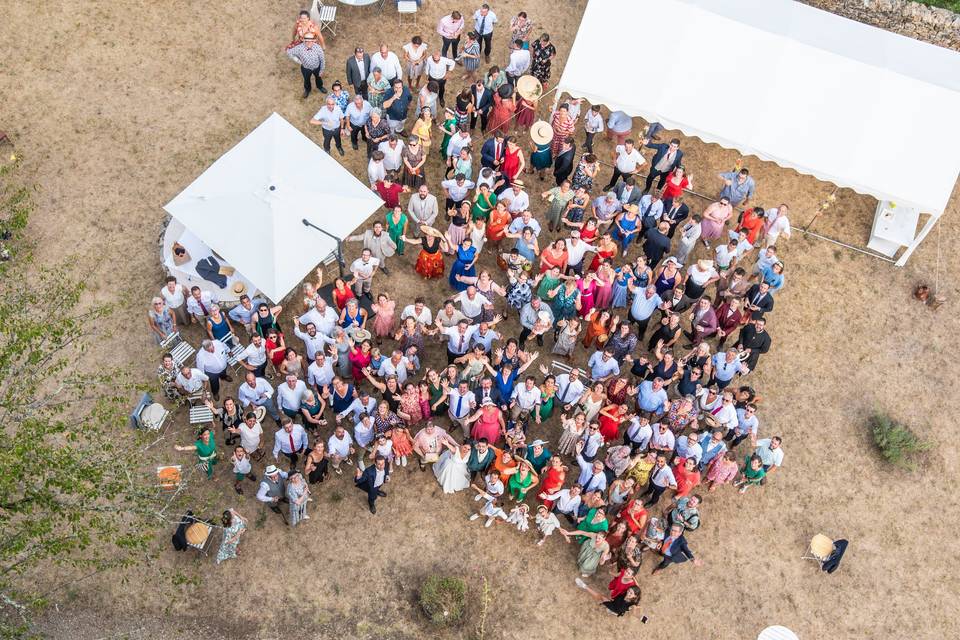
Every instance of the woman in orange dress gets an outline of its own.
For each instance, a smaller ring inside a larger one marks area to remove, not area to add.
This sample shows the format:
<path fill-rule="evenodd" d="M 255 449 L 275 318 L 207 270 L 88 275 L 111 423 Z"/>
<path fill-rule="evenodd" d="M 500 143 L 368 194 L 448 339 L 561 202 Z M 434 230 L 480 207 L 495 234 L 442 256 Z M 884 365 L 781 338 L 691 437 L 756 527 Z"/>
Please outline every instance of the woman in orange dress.
<path fill-rule="evenodd" d="M 611 442 L 619 438 L 619 427 L 627 411 L 626 405 L 610 404 L 603 408 L 599 411 L 598 418 L 600 427 L 599 431 L 603 437 L 605 442 Z"/>
<path fill-rule="evenodd" d="M 399 423 L 392 428 L 391 438 L 393 453 L 399 465 L 405 467 L 407 466 L 407 458 L 413 454 L 413 443 L 406 425 Z"/>
<path fill-rule="evenodd" d="M 747 239 L 751 245 L 756 246 L 759 239 L 760 233 L 763 229 L 765 221 L 764 210 L 759 207 L 753 207 L 746 209 L 743 213 L 742 218 L 736 227 L 736 231 L 742 231 L 746 233 Z"/>
<path fill-rule="evenodd" d="M 552 509 L 553 501 L 545 497 L 552 494 L 562 489 L 565 482 L 567 467 L 563 465 L 560 456 L 554 455 L 550 460 L 548 464 L 544 469 L 541 475 L 541 491 L 539 495 L 543 503 L 548 509 Z"/>
<path fill-rule="evenodd" d="M 558 239 L 542 251 L 540 257 L 540 273 L 543 273 L 554 267 L 558 267 L 562 273 L 565 271 L 568 263 L 568 253 L 564 239 Z"/>
<path fill-rule="evenodd" d="M 498 243 L 505 237 L 507 226 L 511 223 L 512 219 L 503 202 L 498 202 L 491 214 L 490 220 L 487 225 L 487 238 L 489 242 Z"/>
<path fill-rule="evenodd" d="M 582 342 L 584 347 L 588 349 L 595 340 L 598 349 L 603 347 L 609 337 L 612 317 L 609 311 L 593 308 L 585 318 L 586 328 Z"/>
<path fill-rule="evenodd" d="M 421 247 L 414 270 L 428 280 L 441 277 L 446 273 L 443 252 L 449 251 L 449 245 L 442 233 L 438 230 L 422 224 L 420 228 L 422 235 L 419 240 Z M 402 240 L 411 243 L 417 242 L 416 238 L 410 239 L 403 235 Z"/>
<path fill-rule="evenodd" d="M 487 135 L 491 135 L 498 131 L 502 132 L 506 135 L 510 133 L 513 119 L 516 109 L 516 104 L 513 97 L 512 88 L 508 85 L 503 85 L 493 94 L 493 106 L 489 115 Z"/>

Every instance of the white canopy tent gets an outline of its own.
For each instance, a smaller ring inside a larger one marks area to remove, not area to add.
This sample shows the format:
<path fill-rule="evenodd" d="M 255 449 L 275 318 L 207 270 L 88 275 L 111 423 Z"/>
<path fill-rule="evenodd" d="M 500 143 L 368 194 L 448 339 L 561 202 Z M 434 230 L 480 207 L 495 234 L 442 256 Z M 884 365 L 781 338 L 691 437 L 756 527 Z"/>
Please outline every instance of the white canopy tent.
<path fill-rule="evenodd" d="M 557 90 L 564 92 L 727 147 L 908 208 L 932 214 L 918 235 L 914 219 L 907 248 L 896 264 L 902 265 L 942 215 L 960 171 L 960 54 L 891 33 L 789 0 L 590 0 Z"/>
<path fill-rule="evenodd" d="M 208 168 L 163 208 L 202 243 L 221 256 L 261 292 L 275 302 L 281 300 L 313 267 L 338 250 L 337 240 L 302 224 L 305 219 L 341 240 L 383 205 L 381 199 L 312 141 L 279 115 L 274 113 Z"/>

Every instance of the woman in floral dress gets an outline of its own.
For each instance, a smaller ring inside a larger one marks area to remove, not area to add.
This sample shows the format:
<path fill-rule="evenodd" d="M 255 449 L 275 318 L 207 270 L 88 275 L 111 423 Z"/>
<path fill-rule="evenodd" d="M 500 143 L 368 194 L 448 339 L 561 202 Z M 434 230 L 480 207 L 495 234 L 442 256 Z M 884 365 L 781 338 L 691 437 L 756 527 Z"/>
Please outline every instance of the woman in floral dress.
<path fill-rule="evenodd" d="M 599 163 L 595 155 L 588 153 L 583 155 L 575 171 L 571 184 L 572 188 L 576 190 L 581 188 L 588 193 L 592 190 L 594 179 L 598 173 L 599 169 Z"/>
<path fill-rule="evenodd" d="M 399 409 L 397 413 L 408 425 L 415 425 L 420 423 L 423 418 L 422 410 L 420 405 L 419 388 L 412 383 L 409 382 L 404 385 L 402 394 L 399 401 Z"/>
<path fill-rule="evenodd" d="M 368 101 L 373 109 L 381 109 L 384 101 L 384 95 L 389 86 L 389 81 L 384 78 L 380 69 L 378 67 L 373 69 L 367 78 L 368 96 Z"/>
<path fill-rule="evenodd" d="M 238 554 L 237 548 L 240 540 L 247 527 L 247 520 L 240 515 L 237 511 L 231 508 L 223 513 L 222 522 L 224 528 L 222 541 L 217 553 L 216 564 L 220 564 L 225 560 L 236 558 Z"/>
<path fill-rule="evenodd" d="M 531 74 L 539 80 L 543 86 L 544 91 L 547 88 L 551 73 L 552 62 L 555 57 L 557 52 L 554 46 L 550 41 L 550 36 L 544 32 L 538 40 L 534 41 L 531 47 L 531 54 L 532 58 L 531 67 Z"/>
<path fill-rule="evenodd" d="M 540 197 L 550 202 L 545 214 L 548 224 L 548 229 L 552 232 L 561 228 L 561 224 L 560 220 L 562 215 L 566 210 L 569 202 L 575 196 L 576 192 L 571 188 L 571 184 L 569 180 L 564 180 L 560 186 L 554 187 L 542 193 Z"/>

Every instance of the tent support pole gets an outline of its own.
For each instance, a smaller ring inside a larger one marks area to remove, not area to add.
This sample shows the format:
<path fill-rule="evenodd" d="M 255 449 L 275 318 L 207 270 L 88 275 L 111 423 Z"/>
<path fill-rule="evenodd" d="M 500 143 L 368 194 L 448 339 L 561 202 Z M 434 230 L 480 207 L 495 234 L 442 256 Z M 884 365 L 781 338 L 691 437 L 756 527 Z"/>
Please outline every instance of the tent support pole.
<path fill-rule="evenodd" d="M 336 236 L 335 236 L 304 218 L 302 222 L 303 225 L 314 229 L 322 233 L 335 240 L 337 244 L 337 260 L 339 275 L 342 278 L 344 274 L 344 261 L 342 249 L 342 239 Z"/>
<path fill-rule="evenodd" d="M 919 233 L 896 262 L 896 266 L 900 267 L 904 266 L 909 258 L 916 249 L 938 222 L 942 213 L 932 214 Z"/>

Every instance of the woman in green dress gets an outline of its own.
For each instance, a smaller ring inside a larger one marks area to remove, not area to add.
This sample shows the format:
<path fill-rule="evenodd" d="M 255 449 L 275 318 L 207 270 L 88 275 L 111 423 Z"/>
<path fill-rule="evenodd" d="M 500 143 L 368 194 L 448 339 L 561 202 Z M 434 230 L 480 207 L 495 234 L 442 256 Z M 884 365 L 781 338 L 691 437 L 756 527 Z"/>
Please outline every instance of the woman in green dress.
<path fill-rule="evenodd" d="M 368 96 L 368 101 L 372 108 L 378 109 L 382 108 L 385 92 L 390 86 L 389 81 L 384 78 L 380 69 L 378 67 L 373 69 L 367 78 Z"/>
<path fill-rule="evenodd" d="M 541 403 L 538 411 L 540 416 L 541 421 L 549 419 L 552 415 L 554 408 L 557 388 L 554 375 L 547 375 L 543 383 L 540 387 L 541 393 Z"/>
<path fill-rule="evenodd" d="M 444 134 L 438 150 L 442 160 L 446 163 L 447 157 L 447 148 L 451 138 L 457 132 L 457 124 L 458 120 L 455 112 L 448 108 L 445 111 L 445 119 L 440 127 Z"/>
<path fill-rule="evenodd" d="M 386 224 L 389 237 L 393 240 L 396 245 L 396 254 L 403 255 L 405 246 L 403 238 L 407 230 L 408 220 L 407 216 L 403 211 L 401 207 L 397 206 L 386 216 Z"/>
<path fill-rule="evenodd" d="M 584 518 L 578 525 L 576 531 L 581 534 L 606 533 L 609 529 L 609 524 L 605 512 L 602 508 L 594 507 L 589 510 Z M 578 542 L 582 541 L 582 536 L 578 538 Z"/>
<path fill-rule="evenodd" d="M 548 222 L 548 229 L 552 231 L 561 229 L 561 216 L 566 211 L 568 204 L 575 194 L 575 191 L 571 188 L 571 184 L 569 180 L 563 180 L 560 186 L 549 189 L 541 194 L 541 198 L 549 201 L 550 203 L 545 215 Z"/>
<path fill-rule="evenodd" d="M 480 184 L 477 192 L 474 198 L 474 204 L 471 213 L 473 220 L 482 220 L 486 222 L 489 220 L 491 212 L 495 207 L 497 200 L 497 196 L 490 191 L 489 185 L 485 184 Z"/>
<path fill-rule="evenodd" d="M 523 501 L 530 489 L 538 483 L 539 479 L 531 464 L 522 458 L 518 458 L 519 464 L 517 472 L 511 475 L 508 481 L 508 491 L 511 497 L 517 501 Z"/>
<path fill-rule="evenodd" d="M 216 449 L 216 445 L 212 431 L 208 428 L 204 428 L 200 433 L 195 443 L 189 446 L 175 446 L 176 451 L 195 451 L 198 459 L 198 466 L 205 470 L 208 479 L 212 477 L 217 454 Z"/>
<path fill-rule="evenodd" d="M 588 577 L 596 573 L 599 566 L 608 560 L 610 556 L 610 548 L 606 540 L 606 536 L 604 531 L 582 533 L 576 537 L 581 540 L 577 563 L 582 577 Z M 570 536 L 576 533 L 560 528 L 560 533 L 570 542 Z"/>

